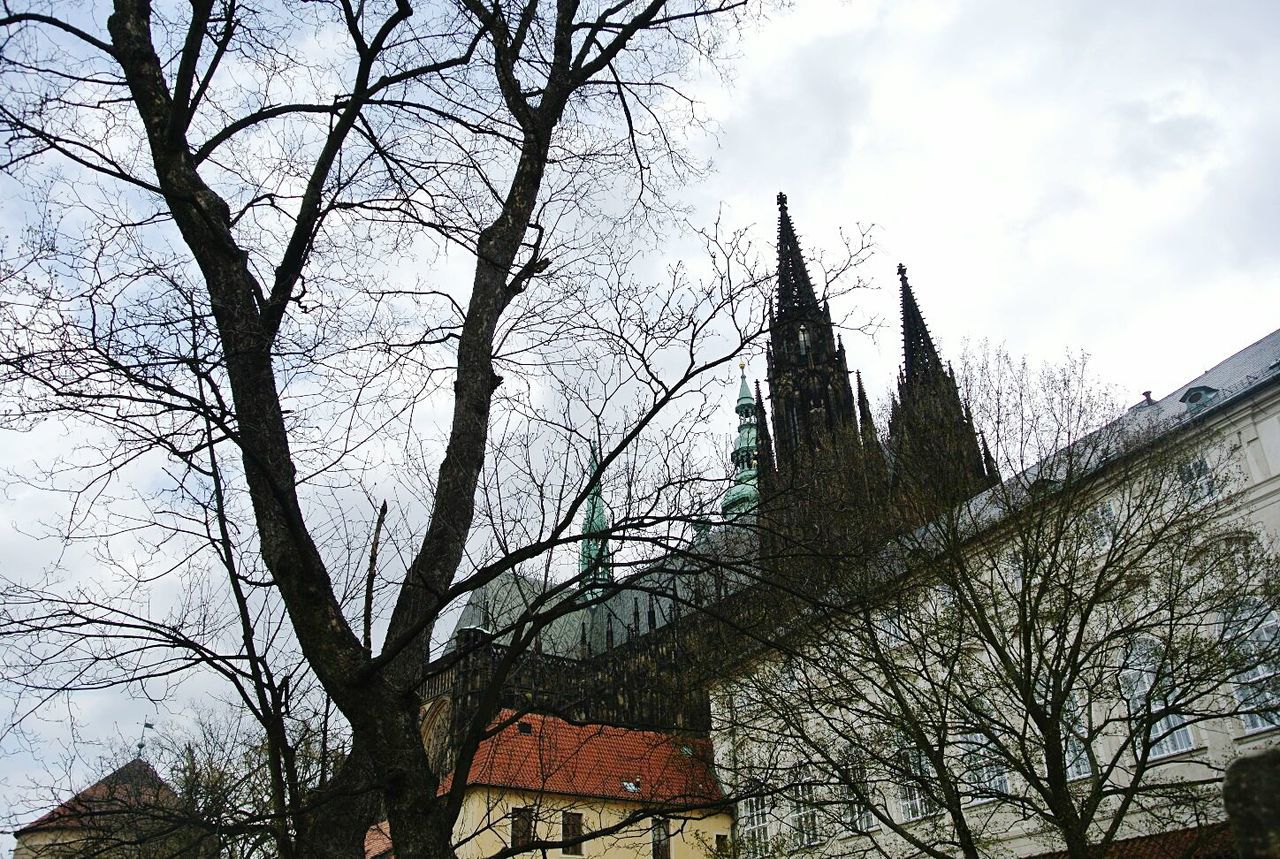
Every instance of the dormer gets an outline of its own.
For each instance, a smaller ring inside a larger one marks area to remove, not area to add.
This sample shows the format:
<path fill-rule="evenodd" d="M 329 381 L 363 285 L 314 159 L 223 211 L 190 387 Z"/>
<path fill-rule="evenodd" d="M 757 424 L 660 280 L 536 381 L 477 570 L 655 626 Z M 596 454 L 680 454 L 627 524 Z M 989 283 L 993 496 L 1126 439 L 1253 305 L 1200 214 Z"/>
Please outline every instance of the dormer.
<path fill-rule="evenodd" d="M 1197 412 L 1218 395 L 1218 389 L 1203 385 L 1199 385 L 1188 388 L 1178 400 L 1184 404 L 1189 413 Z"/>

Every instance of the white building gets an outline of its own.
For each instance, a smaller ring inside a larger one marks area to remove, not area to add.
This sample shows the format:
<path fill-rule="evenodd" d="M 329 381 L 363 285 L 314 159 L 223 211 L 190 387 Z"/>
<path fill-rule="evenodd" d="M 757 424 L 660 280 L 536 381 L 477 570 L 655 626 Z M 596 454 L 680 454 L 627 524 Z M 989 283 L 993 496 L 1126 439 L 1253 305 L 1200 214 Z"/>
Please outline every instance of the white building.
<path fill-rule="evenodd" d="M 738 796 L 737 842 L 744 855 L 841 855 L 1030 856 L 1110 844 L 1112 855 L 1217 855 L 1223 850 L 1220 778 L 1229 760 L 1278 736 L 1280 628 L 1272 541 L 1280 530 L 1280 335 L 1277 330 L 1157 402 L 1149 397 L 1100 432 L 1064 431 L 1073 416 L 1056 415 L 1063 449 L 894 544 L 870 579 L 883 585 L 850 588 L 828 608 L 793 625 L 787 657 L 761 656 L 717 688 L 712 697 L 718 768 Z"/>

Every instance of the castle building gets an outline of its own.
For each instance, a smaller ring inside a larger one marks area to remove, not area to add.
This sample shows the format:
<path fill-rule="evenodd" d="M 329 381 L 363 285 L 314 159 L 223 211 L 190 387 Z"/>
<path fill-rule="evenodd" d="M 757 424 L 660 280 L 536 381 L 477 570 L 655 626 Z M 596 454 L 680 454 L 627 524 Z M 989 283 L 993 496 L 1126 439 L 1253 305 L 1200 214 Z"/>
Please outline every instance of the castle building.
<path fill-rule="evenodd" d="M 494 733 L 481 743 L 471 767 L 456 826 L 458 859 L 480 859 L 510 848 L 600 859 L 701 859 L 711 854 L 726 855 L 732 820 L 713 769 L 709 740 L 598 724 L 574 724 L 553 716 L 504 710 L 497 715 Z M 394 856 L 386 823 L 371 828 L 366 839 L 366 859 Z M 449 791 L 451 778 L 440 789 Z"/>
<path fill-rule="evenodd" d="M 648 569 L 618 578 L 610 572 L 604 499 L 593 486 L 584 515 L 579 587 L 555 591 L 514 574 L 475 594 L 464 610 L 452 648 L 431 668 L 429 695 L 454 706 L 453 732 L 471 697 L 499 683 L 502 706 L 560 714 L 572 720 L 699 738 L 714 734 L 722 776 L 743 773 L 730 758 L 750 745 L 713 729 L 723 717 L 707 690 L 717 686 L 715 700 L 732 704 L 744 676 L 782 712 L 803 700 L 787 676 L 740 654 L 772 629 L 802 639 L 823 619 L 807 609 L 832 593 L 832 577 L 850 576 L 869 551 L 981 506 L 981 499 L 1004 486 L 987 442 L 978 432 L 955 375 L 935 344 L 904 266 L 899 266 L 903 359 L 884 434 L 877 428 L 860 373 L 853 373 L 830 308 L 815 293 L 785 196 L 779 195 L 778 276 L 770 311 L 765 387 L 738 379 L 732 483 L 720 504 L 723 522 Z M 824 788 L 813 763 L 792 773 L 794 783 L 785 788 L 749 780 L 728 785 L 747 797 L 738 807 L 737 843 L 760 855 L 841 855 L 884 847 L 911 854 L 911 836 L 939 819 L 927 789 L 926 758 L 942 773 L 958 761 L 971 769 L 973 735 L 963 735 L 949 746 L 884 750 L 890 774 L 878 781 L 876 813 Z M 1275 529 L 1274 467 L 1277 418 L 1274 383 L 1280 376 L 1279 331 L 1164 400 L 1142 402 L 1135 410 L 1192 430 L 1210 416 L 1239 429 L 1254 487 L 1248 490 L 1263 522 Z M 1036 855 L 1054 842 L 1016 823 L 997 799 L 1014 783 L 1010 775 L 984 764 L 972 803 L 976 814 L 998 821 L 1002 856 Z M 1214 761 L 1226 760 L 1236 744 L 1255 746 L 1277 716 L 1259 713 L 1233 728 L 1225 722 L 1171 729 L 1192 775 L 1204 770 L 1190 736 L 1200 735 Z M 513 668 L 500 657 L 534 605 L 557 607 L 557 616 Z M 869 592 L 866 604 L 872 639 L 901 635 L 901 618 Z M 1194 841 L 1209 832 L 1178 830 L 1171 819 L 1176 836 L 1156 836 L 1160 829 L 1126 830 L 1120 844 Z M 857 782 L 845 761 L 818 753 L 816 761 L 841 770 L 836 788 Z M 773 724 L 758 748 L 780 748 L 790 740 Z M 718 639 L 717 623 L 744 633 L 739 640 Z M 1154 733 L 1147 738 L 1160 754 L 1174 741 Z M 802 597 L 779 614 L 780 593 Z M 1186 467 L 1191 480 L 1206 479 L 1195 463 Z M 875 702 L 875 679 L 867 674 L 868 701 Z M 511 668 L 503 680 L 491 672 L 500 663 Z M 842 599 L 857 599 L 858 586 L 839 592 Z M 1066 748 L 1077 756 L 1084 746 L 1069 738 Z M 835 834 L 818 825 L 824 809 Z M 1097 751 L 1115 741 L 1100 735 Z M 904 591 L 890 575 L 888 591 Z M 1002 564 L 998 539 L 990 549 Z M 1269 714 L 1280 697 L 1265 702 Z"/>
<path fill-rule="evenodd" d="M 449 711 L 430 719 L 441 754 L 466 727 L 470 712 L 495 684 L 499 706 L 549 712 L 577 721 L 706 735 L 711 725 L 707 690 L 727 646 L 712 628 L 731 616 L 729 627 L 773 622 L 788 608 L 755 598 L 755 591 L 783 580 L 789 593 L 804 595 L 806 583 L 819 588 L 835 568 L 829 556 L 861 552 L 903 521 L 899 513 L 910 508 L 911 488 L 896 476 L 895 462 L 936 450 L 946 454 L 937 469 L 968 493 L 997 479 L 950 372 L 939 356 L 902 269 L 904 361 L 887 437 L 877 430 L 861 375 L 850 373 L 846 351 L 828 305 L 816 295 L 785 195 L 778 194 L 777 284 L 770 309 L 765 388 L 749 385 L 744 365 L 738 383 L 732 481 L 719 506 L 723 525 L 700 530 L 691 541 L 674 547 L 666 560 L 617 579 L 612 568 L 608 513 L 598 477 L 598 454 L 593 444 L 589 472 L 594 477 L 584 505 L 577 582 L 567 587 L 538 581 L 513 571 L 471 594 L 444 653 L 427 668 L 428 712 Z M 535 610 L 552 616 L 512 664 L 509 648 Z"/>

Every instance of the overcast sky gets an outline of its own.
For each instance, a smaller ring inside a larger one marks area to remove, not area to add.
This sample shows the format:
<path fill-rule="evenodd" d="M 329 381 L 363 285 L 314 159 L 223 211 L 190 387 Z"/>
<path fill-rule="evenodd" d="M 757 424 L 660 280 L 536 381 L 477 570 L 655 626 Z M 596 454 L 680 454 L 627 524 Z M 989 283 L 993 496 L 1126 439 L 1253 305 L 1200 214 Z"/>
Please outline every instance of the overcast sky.
<path fill-rule="evenodd" d="M 1280 325 L 1280 97 L 1280 5 L 1273 3 L 1110 2 L 1036 3 L 1019 0 L 888 2 L 814 0 L 754 28 L 741 46 L 733 89 L 701 91 L 721 131 L 712 151 L 718 172 L 687 191 L 705 221 L 724 203 L 733 223 L 756 222 L 762 236 L 773 236 L 775 192 L 785 190 L 805 248 L 835 247 L 838 228 L 875 222 L 879 251 L 864 272 L 882 288 L 844 309 L 888 322 L 877 339 L 847 338 L 851 363 L 863 369 L 872 392 L 885 393 L 900 359 L 895 265 L 906 262 L 925 316 L 946 357 L 957 357 L 966 338 L 1005 341 L 1013 351 L 1051 360 L 1073 347 L 1094 354 L 1099 371 L 1134 402 L 1149 388 L 1159 397 Z M 101 702 L 102 730 L 132 735 L 137 725 L 124 702 Z M 12 768 L 0 778 L 10 790 L 21 782 Z M 2 512 L 9 523 L 22 513 L 12 502 Z"/>
<path fill-rule="evenodd" d="M 1069 348 L 1089 351 L 1099 372 L 1135 403 L 1148 388 L 1160 397 L 1280 325 L 1280 12 L 1280 4 L 1261 2 L 1028 2 L 1021 0 L 878 2 L 815 0 L 779 16 L 747 37 L 733 91 L 706 94 L 711 113 L 721 124 L 716 175 L 694 191 L 704 214 L 723 201 L 735 217 L 772 226 L 776 191 L 785 190 L 805 248 L 836 245 L 836 228 L 875 222 L 879 253 L 866 269 L 881 290 L 859 296 L 858 310 L 890 322 L 875 341 L 849 339 L 850 362 L 862 368 L 872 391 L 887 391 L 900 358 L 895 265 L 904 261 L 931 330 L 948 358 L 958 355 L 966 338 L 1005 341 L 1013 351 L 1052 360 Z"/>

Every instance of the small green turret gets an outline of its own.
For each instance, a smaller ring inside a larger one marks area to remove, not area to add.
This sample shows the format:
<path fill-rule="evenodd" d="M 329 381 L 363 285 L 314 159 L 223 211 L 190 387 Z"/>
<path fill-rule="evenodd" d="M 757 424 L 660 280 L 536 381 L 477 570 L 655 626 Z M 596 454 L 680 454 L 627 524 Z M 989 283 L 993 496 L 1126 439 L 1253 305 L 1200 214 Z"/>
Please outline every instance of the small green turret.
<path fill-rule="evenodd" d="M 579 569 L 581 587 L 591 596 L 598 595 L 601 590 L 612 582 L 612 574 L 610 564 L 610 554 L 607 537 L 590 535 L 602 535 L 608 530 L 609 524 L 602 496 L 599 480 L 591 488 L 586 501 L 582 529 L 584 537 L 580 544 Z M 600 457 L 597 446 L 593 443 L 591 447 L 590 476 L 594 476 L 599 468 Z"/>
<path fill-rule="evenodd" d="M 745 377 L 745 363 L 740 363 L 741 379 L 735 411 L 739 417 L 738 436 L 731 457 L 735 470 L 733 484 L 722 500 L 722 514 L 728 519 L 735 519 L 742 515 L 756 510 L 760 501 L 757 484 L 757 444 L 756 403 Z"/>

